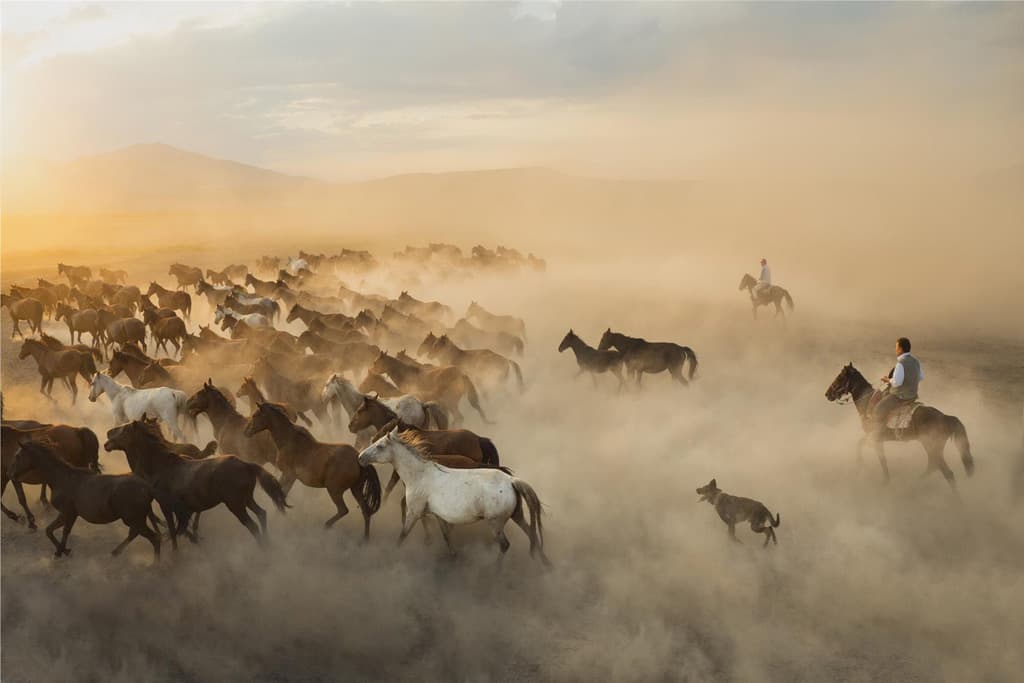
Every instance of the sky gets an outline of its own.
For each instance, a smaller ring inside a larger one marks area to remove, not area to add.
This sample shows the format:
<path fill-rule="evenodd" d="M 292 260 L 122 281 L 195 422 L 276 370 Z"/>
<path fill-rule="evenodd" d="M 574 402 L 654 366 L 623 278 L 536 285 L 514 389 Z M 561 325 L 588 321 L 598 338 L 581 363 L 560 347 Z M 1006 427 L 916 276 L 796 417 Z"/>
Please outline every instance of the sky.
<path fill-rule="evenodd" d="M 1024 156 L 1024 4 L 831 4 L 627 3 L 30 3 L 4 2 L 0 9 L 3 45 L 3 136 L 5 167 L 14 159 L 69 160 L 137 143 L 158 142 L 217 157 L 330 180 L 356 179 L 409 172 L 537 165 L 617 176 L 678 177 L 760 173 L 768 169 L 862 172 L 879 168 L 987 170 L 1020 163 Z"/>

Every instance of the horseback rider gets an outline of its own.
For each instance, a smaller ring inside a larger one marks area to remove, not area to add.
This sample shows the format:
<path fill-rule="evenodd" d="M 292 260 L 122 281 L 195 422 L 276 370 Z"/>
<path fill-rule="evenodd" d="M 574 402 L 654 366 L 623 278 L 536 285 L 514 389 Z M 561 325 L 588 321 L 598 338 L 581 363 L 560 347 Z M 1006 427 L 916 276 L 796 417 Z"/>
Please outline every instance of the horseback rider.
<path fill-rule="evenodd" d="M 762 258 L 760 262 L 761 268 L 759 279 L 752 292 L 755 298 L 759 298 L 771 288 L 771 272 L 766 259 Z"/>
<path fill-rule="evenodd" d="M 881 380 L 888 385 L 882 398 L 875 406 L 872 413 L 876 434 L 884 430 L 888 414 L 904 403 L 916 401 L 918 397 L 918 385 L 924 377 L 922 368 L 918 359 L 910 354 L 911 346 L 910 339 L 901 336 L 896 343 L 896 350 L 897 356 L 896 363 L 889 375 Z"/>

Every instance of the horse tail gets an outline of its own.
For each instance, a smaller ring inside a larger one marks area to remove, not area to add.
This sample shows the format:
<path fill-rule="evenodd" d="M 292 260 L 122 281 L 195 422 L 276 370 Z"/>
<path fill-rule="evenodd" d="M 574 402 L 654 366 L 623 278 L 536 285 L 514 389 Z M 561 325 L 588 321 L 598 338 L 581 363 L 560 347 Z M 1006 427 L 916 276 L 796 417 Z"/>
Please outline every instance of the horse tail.
<path fill-rule="evenodd" d="M 776 518 L 772 519 L 769 513 L 769 519 L 771 526 L 776 528 L 780 526 L 781 520 L 780 514 L 776 513 L 775 517 Z"/>
<path fill-rule="evenodd" d="M 271 318 L 274 323 L 278 323 L 281 313 L 281 309 L 279 304 L 277 301 L 273 301 Z"/>
<path fill-rule="evenodd" d="M 538 549 L 542 558 L 547 565 L 548 563 L 543 550 L 544 541 L 543 537 L 542 504 L 537 494 L 530 484 L 518 478 L 513 478 L 512 485 L 519 499 L 519 504 L 525 503 L 530 513 L 530 526 L 531 557 L 534 553 Z"/>
<path fill-rule="evenodd" d="M 467 392 L 467 398 L 471 406 L 478 412 L 485 423 L 490 424 L 494 424 L 487 417 L 480 405 L 478 393 L 472 381 L 467 375 L 463 375 L 463 384 Z"/>
<path fill-rule="evenodd" d="M 947 426 L 951 432 L 951 436 L 955 443 L 960 453 L 961 459 L 967 475 L 971 476 L 974 471 L 975 465 L 967 433 L 965 428 L 961 421 L 956 417 L 952 416 L 945 416 Z"/>
<path fill-rule="evenodd" d="M 212 455 L 216 452 L 218 445 L 217 440 L 211 440 L 204 449 L 201 450 L 198 457 L 201 459 L 206 458 Z"/>
<path fill-rule="evenodd" d="M 682 348 L 684 360 L 689 360 L 690 364 L 688 373 L 688 377 L 691 381 L 693 379 L 697 368 L 698 362 L 695 352 L 689 347 L 684 346 Z"/>
<path fill-rule="evenodd" d="M 524 383 L 522 374 L 521 369 L 519 365 L 516 361 L 510 360 L 508 362 L 512 367 L 515 373 L 517 381 L 519 392 L 523 394 L 524 388 Z"/>
<path fill-rule="evenodd" d="M 185 308 L 184 312 L 186 319 L 190 319 L 191 312 L 192 306 L 192 301 L 191 296 L 186 293 L 185 296 Z"/>
<path fill-rule="evenodd" d="M 82 427 L 77 430 L 82 445 L 83 453 L 87 462 L 91 463 L 95 463 L 96 471 L 98 472 L 102 471 L 99 461 L 99 445 L 97 436 L 92 430 L 86 427 Z"/>
<path fill-rule="evenodd" d="M 251 463 L 247 463 L 254 469 L 259 485 L 270 498 L 274 504 L 281 513 L 285 512 L 286 508 L 291 507 L 286 501 L 286 495 L 283 489 L 277 480 L 261 466 Z"/>
<path fill-rule="evenodd" d="M 514 472 L 508 467 L 504 466 L 499 466 L 495 468 L 510 476 L 514 476 Z"/>
<path fill-rule="evenodd" d="M 424 409 L 428 417 L 433 423 L 436 429 L 445 430 L 449 429 L 448 415 L 444 408 L 439 403 L 431 401 L 424 404 Z"/>
<path fill-rule="evenodd" d="M 303 412 L 296 412 L 297 419 L 301 419 L 307 426 L 312 426 L 312 420 Z"/>
<path fill-rule="evenodd" d="M 500 461 L 498 452 L 492 440 L 485 437 L 479 437 L 480 448 L 482 455 L 482 464 L 489 465 L 497 467 L 500 466 Z"/>
<path fill-rule="evenodd" d="M 520 357 L 522 357 L 524 352 L 524 342 L 521 338 L 515 337 L 513 343 L 513 348 L 516 354 Z"/>
<path fill-rule="evenodd" d="M 379 510 L 381 503 L 381 485 L 378 473 L 372 465 L 361 466 L 362 474 L 362 496 L 365 506 L 364 511 L 369 515 L 375 514 Z"/>
<path fill-rule="evenodd" d="M 790 310 L 794 310 L 794 304 L 792 298 L 787 290 L 780 288 L 784 299 Z"/>

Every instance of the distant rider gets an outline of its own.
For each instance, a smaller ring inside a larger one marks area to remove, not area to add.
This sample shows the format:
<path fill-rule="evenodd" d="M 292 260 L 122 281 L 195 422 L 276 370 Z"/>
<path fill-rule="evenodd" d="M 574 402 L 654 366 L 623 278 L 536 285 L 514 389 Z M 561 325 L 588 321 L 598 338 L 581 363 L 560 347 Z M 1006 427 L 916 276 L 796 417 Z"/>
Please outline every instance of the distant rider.
<path fill-rule="evenodd" d="M 761 270 L 759 279 L 753 290 L 753 294 L 755 298 L 760 298 L 761 294 L 767 292 L 771 287 L 771 272 L 766 259 L 762 258 L 760 262 L 761 264 Z"/>
<path fill-rule="evenodd" d="M 911 346 L 910 339 L 901 336 L 896 343 L 896 351 L 897 355 L 896 364 L 888 377 L 883 377 L 882 381 L 888 385 L 884 396 L 875 406 L 872 413 L 876 434 L 884 430 L 888 414 L 903 403 L 917 400 L 919 383 L 924 377 L 921 365 L 917 358 L 910 354 Z"/>

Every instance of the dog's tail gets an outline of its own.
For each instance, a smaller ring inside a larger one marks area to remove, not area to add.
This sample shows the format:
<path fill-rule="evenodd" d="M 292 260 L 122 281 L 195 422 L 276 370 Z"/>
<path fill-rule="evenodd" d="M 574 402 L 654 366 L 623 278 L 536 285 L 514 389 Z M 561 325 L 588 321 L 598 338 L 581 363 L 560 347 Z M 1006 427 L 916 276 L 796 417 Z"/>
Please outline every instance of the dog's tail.
<path fill-rule="evenodd" d="M 770 513 L 769 518 L 772 527 L 776 528 L 780 526 L 781 522 L 781 518 L 779 513 L 778 512 L 772 520 Z"/>

